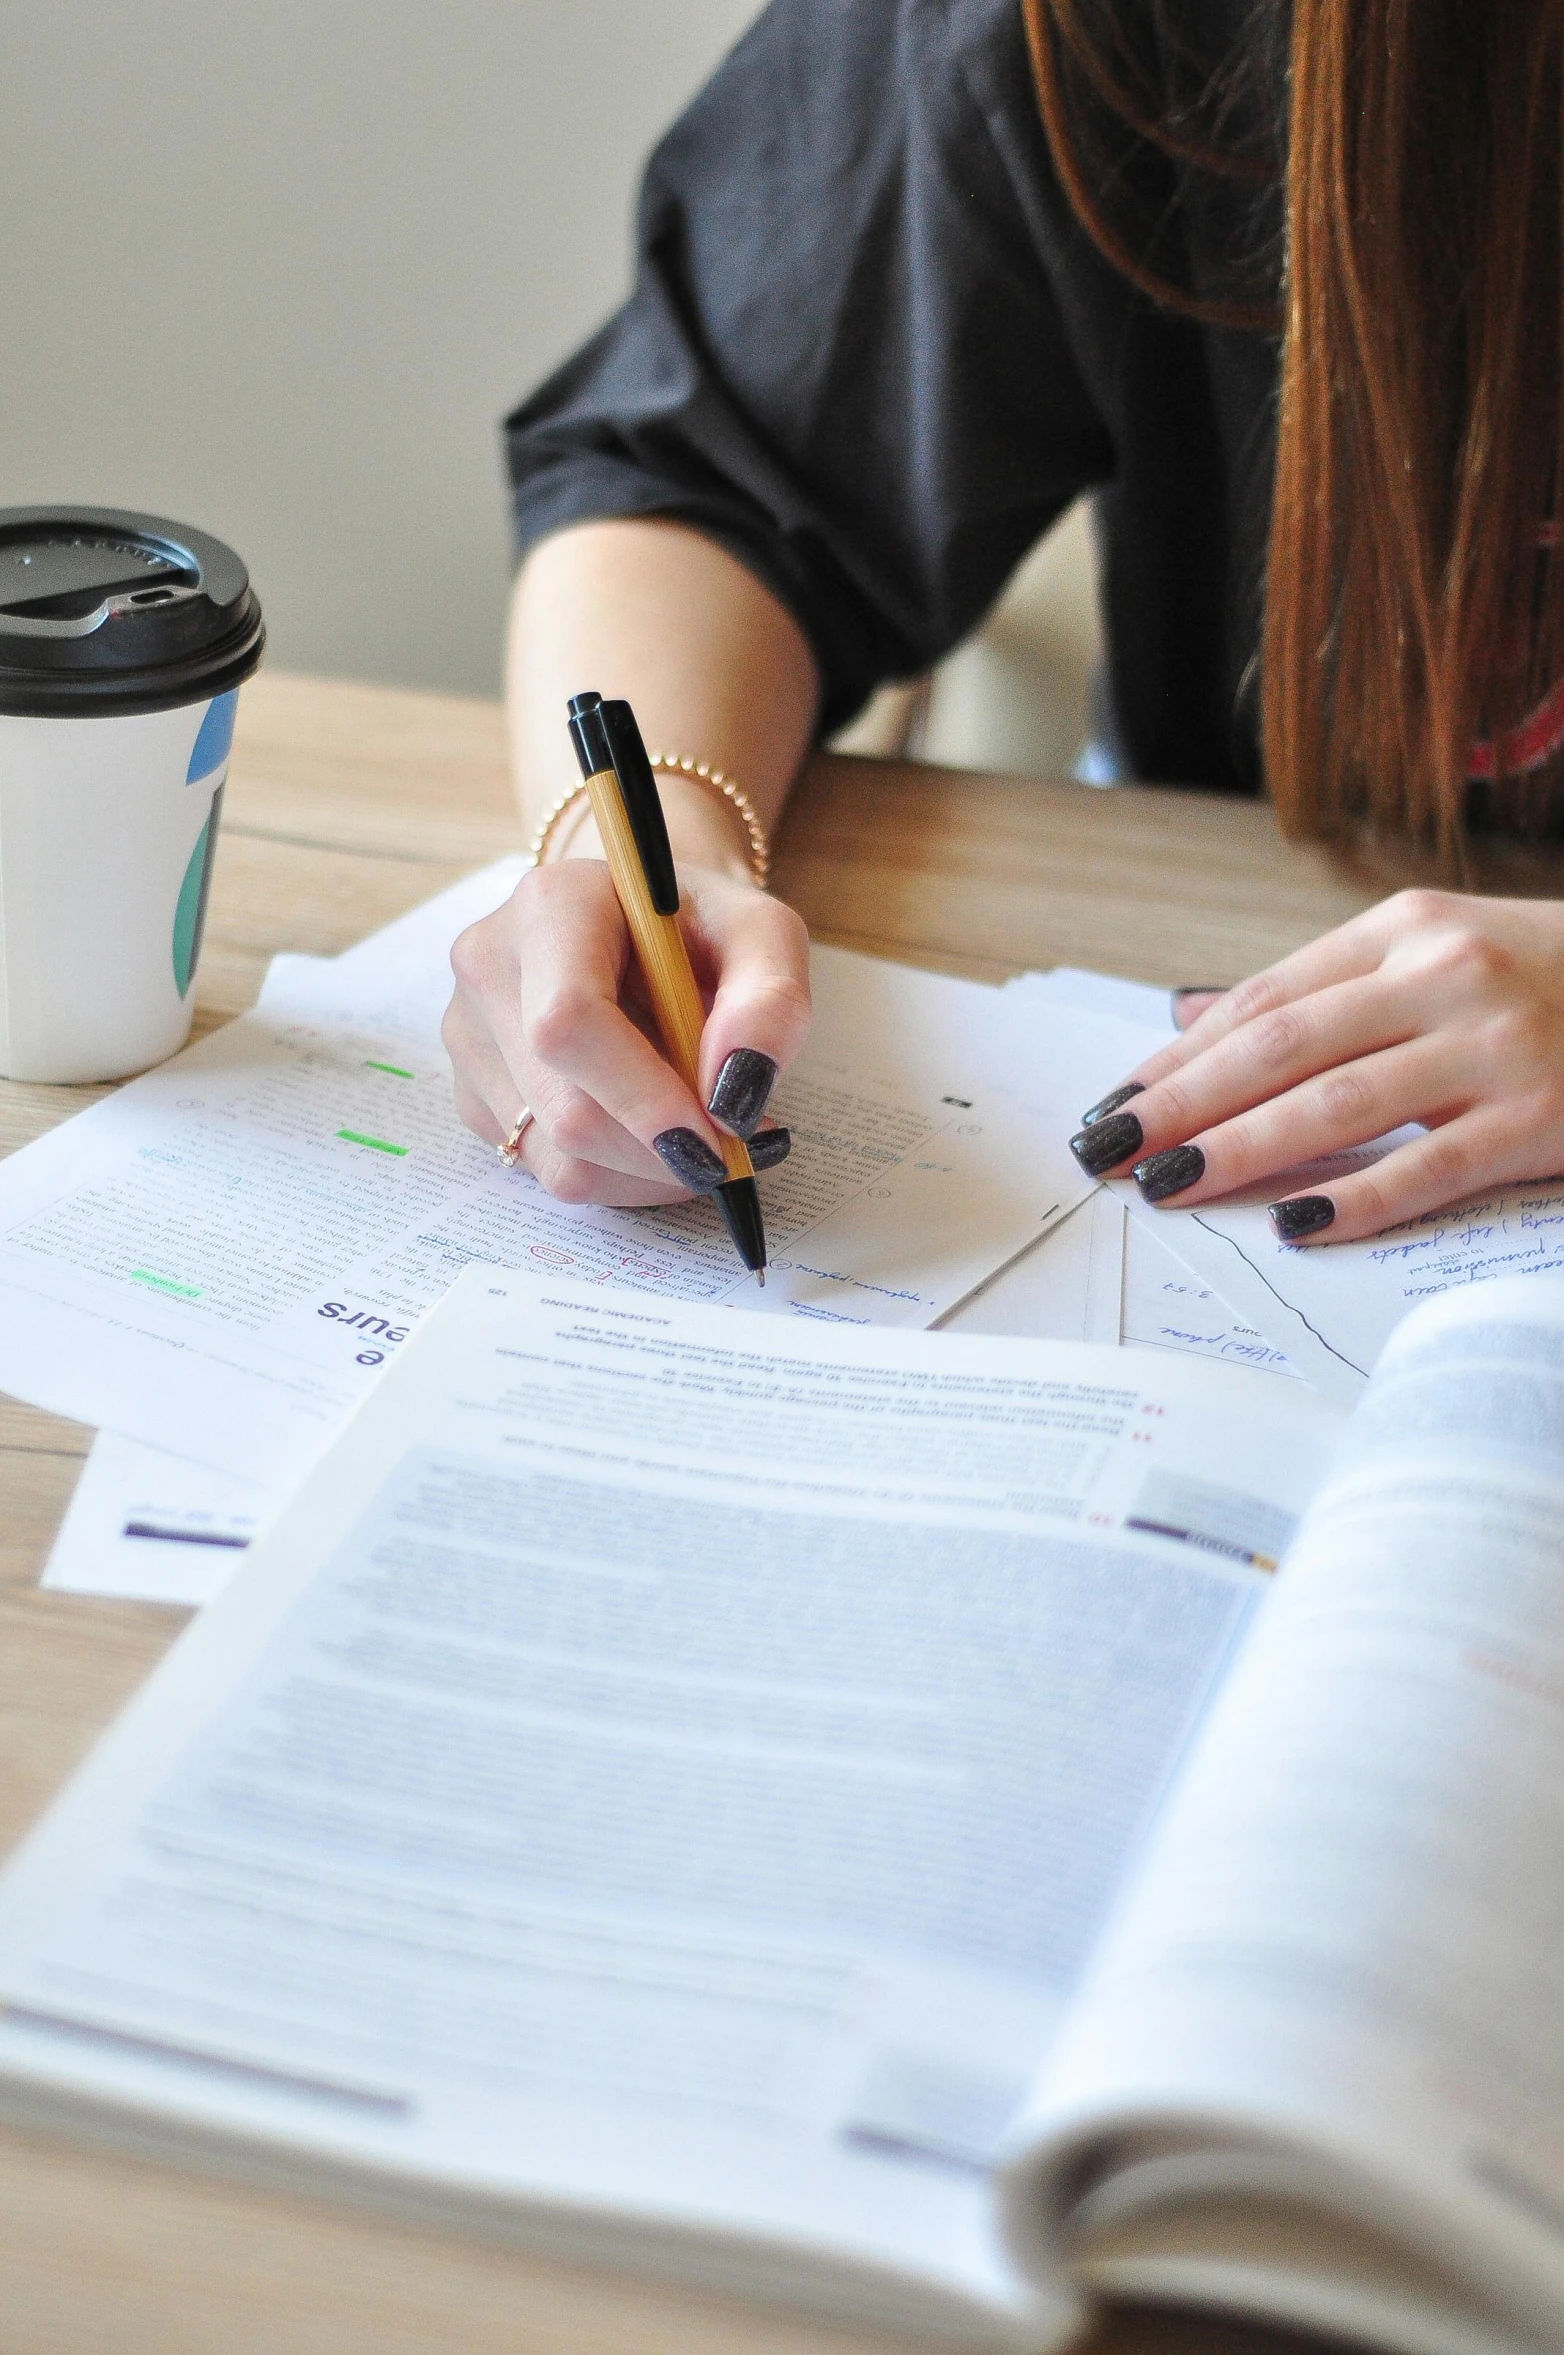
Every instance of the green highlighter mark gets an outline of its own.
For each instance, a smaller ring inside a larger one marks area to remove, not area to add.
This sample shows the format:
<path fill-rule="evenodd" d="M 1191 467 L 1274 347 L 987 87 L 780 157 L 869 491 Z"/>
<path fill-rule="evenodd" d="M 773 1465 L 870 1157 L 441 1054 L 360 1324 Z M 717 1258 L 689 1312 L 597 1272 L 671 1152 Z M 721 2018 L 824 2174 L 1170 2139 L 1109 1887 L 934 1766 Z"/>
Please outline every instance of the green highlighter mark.
<path fill-rule="evenodd" d="M 201 1297 L 201 1289 L 181 1283 L 147 1270 L 137 1269 L 130 1271 L 129 1280 L 181 1299 L 194 1300 Z"/>
<path fill-rule="evenodd" d="M 416 1075 L 408 1070 L 372 1059 L 365 1059 L 365 1067 L 405 1079 L 412 1080 Z"/>
<path fill-rule="evenodd" d="M 343 1128 L 334 1133 L 338 1139 L 397 1157 L 405 1157 L 409 1151 L 407 1147 L 347 1129 Z"/>

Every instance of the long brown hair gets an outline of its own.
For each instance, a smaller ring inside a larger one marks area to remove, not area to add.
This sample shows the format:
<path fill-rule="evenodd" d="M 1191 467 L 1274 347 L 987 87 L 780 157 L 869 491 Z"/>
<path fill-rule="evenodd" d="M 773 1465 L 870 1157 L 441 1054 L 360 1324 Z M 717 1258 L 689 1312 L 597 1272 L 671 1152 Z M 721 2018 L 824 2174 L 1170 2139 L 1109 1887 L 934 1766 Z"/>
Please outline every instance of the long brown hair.
<path fill-rule="evenodd" d="M 1261 718 L 1266 780 L 1283 824 L 1292 833 L 1339 836 L 1358 820 L 1458 851 L 1471 771 L 1485 768 L 1512 823 L 1542 822 L 1563 766 L 1548 729 L 1524 725 L 1564 673 L 1564 343 L 1563 0 L 1294 0 L 1289 33 L 1280 0 L 1256 0 L 1245 45 L 1279 35 L 1269 162 L 1249 105 L 1243 137 L 1224 139 L 1221 119 L 1244 59 L 1201 60 L 1195 97 L 1173 0 L 1021 0 L 1045 128 L 1061 181 L 1083 225 L 1112 262 L 1158 301 L 1223 326 L 1281 330 L 1278 436 L 1261 647 Z M 1282 176 L 1286 239 L 1269 287 L 1195 292 L 1162 267 L 1153 235 L 1109 193 L 1118 175 L 1104 171 L 1103 120 L 1156 153 L 1182 179 Z M 1151 54 L 1124 29 L 1153 32 Z"/>

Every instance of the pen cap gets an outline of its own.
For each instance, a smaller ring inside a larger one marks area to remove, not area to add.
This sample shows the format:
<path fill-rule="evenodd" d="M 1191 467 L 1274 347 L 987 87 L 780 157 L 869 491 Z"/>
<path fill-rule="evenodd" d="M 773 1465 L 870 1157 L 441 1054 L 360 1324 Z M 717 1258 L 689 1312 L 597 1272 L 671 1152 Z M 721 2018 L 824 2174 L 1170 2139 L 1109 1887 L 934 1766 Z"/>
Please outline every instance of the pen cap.
<path fill-rule="evenodd" d="M 606 701 L 593 691 L 571 696 L 568 707 L 571 734 L 584 779 L 612 769 L 634 838 L 652 906 L 659 915 L 676 915 L 681 904 L 666 823 L 650 763 L 630 704 L 623 700 Z"/>
<path fill-rule="evenodd" d="M 587 691 L 571 696 L 568 705 L 568 725 L 583 779 L 613 768 L 613 757 L 601 717 L 604 699 L 595 691 Z"/>

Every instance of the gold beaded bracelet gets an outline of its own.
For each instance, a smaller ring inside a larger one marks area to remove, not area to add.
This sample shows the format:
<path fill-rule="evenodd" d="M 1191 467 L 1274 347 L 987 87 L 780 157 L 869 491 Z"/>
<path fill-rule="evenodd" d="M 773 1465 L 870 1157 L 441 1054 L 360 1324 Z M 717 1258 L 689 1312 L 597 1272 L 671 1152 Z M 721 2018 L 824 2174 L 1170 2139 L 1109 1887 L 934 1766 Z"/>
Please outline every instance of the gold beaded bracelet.
<path fill-rule="evenodd" d="M 713 789 L 733 810 L 745 828 L 754 883 L 761 892 L 769 888 L 770 850 L 767 835 L 752 802 L 740 786 L 719 769 L 689 757 L 653 751 L 648 754 L 649 765 L 655 771 L 688 777 Z M 586 786 L 583 781 L 559 796 L 547 811 L 528 851 L 533 864 L 541 864 L 566 815 L 586 799 Z"/>

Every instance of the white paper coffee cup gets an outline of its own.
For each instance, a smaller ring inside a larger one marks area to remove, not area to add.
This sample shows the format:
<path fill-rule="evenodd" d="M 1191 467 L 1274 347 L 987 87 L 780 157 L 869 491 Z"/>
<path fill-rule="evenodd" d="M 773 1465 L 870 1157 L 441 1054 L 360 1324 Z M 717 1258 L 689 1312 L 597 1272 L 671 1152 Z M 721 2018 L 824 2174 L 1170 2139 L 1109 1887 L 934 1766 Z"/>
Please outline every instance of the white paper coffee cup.
<path fill-rule="evenodd" d="M 122 1077 L 169 1056 L 186 1040 L 239 683 L 256 668 L 265 638 L 259 609 L 241 561 L 220 543 L 164 520 L 101 510 L 0 510 L 0 1077 L 76 1083 Z"/>

